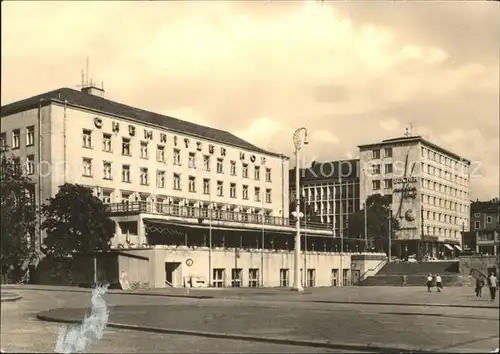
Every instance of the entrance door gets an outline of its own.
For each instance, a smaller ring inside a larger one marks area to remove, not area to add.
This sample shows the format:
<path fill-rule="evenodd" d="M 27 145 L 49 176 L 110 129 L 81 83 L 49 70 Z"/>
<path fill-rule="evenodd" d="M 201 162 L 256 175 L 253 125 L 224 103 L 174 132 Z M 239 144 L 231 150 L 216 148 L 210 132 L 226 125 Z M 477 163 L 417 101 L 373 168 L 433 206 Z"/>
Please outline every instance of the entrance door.
<path fill-rule="evenodd" d="M 351 284 L 353 285 L 357 285 L 359 283 L 360 279 L 360 270 L 351 270 L 351 276 L 352 280 Z"/>
<path fill-rule="evenodd" d="M 181 263 L 179 262 L 165 262 L 165 283 L 169 286 L 175 287 L 180 286 L 179 283 L 180 278 L 179 275 L 180 267 Z"/>

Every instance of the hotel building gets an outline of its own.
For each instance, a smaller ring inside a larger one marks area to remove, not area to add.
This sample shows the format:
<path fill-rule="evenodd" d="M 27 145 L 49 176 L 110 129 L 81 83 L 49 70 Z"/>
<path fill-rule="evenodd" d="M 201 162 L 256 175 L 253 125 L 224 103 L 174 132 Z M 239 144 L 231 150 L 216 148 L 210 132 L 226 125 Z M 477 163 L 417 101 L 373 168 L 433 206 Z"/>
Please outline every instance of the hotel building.
<path fill-rule="evenodd" d="M 452 257 L 456 250 L 460 251 L 461 232 L 469 226 L 469 161 L 419 136 L 407 136 L 385 140 L 376 143 L 360 145 L 360 163 L 362 171 L 360 181 L 360 193 L 362 202 L 370 195 L 379 193 L 392 196 L 392 214 L 400 221 L 400 229 L 393 243 L 396 254 L 415 254 L 419 257 L 425 255 L 440 257 Z"/>
<path fill-rule="evenodd" d="M 36 200 L 40 204 L 57 193 L 60 186 L 66 183 L 77 183 L 91 188 L 97 197 L 109 206 L 117 228 L 112 240 L 114 249 L 133 258 L 119 264 L 111 277 L 126 274 L 129 281 L 147 283 L 152 287 L 181 286 L 289 286 L 293 276 L 294 229 L 289 218 L 289 188 L 288 183 L 289 159 L 282 155 L 263 150 L 225 131 L 206 127 L 125 105 L 105 98 L 103 89 L 87 85 L 81 91 L 63 88 L 9 104 L 1 108 L 1 138 L 14 156 L 27 163 L 27 172 L 36 183 Z M 323 253 L 312 257 L 302 278 L 306 286 L 325 286 L 350 283 L 350 255 L 335 255 L 331 238 L 316 247 Z M 309 236 L 331 236 L 331 231 L 318 226 L 307 230 Z M 42 241 L 41 233 L 38 237 L 38 247 Z"/>

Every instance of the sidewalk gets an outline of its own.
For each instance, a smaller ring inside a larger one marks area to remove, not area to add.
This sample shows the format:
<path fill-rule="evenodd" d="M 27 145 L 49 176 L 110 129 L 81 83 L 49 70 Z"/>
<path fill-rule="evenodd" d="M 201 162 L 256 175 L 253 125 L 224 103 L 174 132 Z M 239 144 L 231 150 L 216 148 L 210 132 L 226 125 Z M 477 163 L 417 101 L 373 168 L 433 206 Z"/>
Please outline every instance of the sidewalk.
<path fill-rule="evenodd" d="M 208 289 L 198 288 L 189 289 L 189 296 L 186 288 L 141 289 L 128 291 L 118 290 L 108 290 L 109 294 L 135 295 L 203 299 L 230 299 L 235 300 L 256 299 L 263 301 L 293 302 L 298 301 L 325 303 L 380 305 L 418 306 L 468 308 L 484 308 L 499 309 L 498 299 L 492 303 L 486 296 L 480 299 L 476 298 L 472 288 L 466 287 L 456 287 L 446 288 L 440 293 L 435 291 L 428 293 L 424 287 L 353 287 L 331 288 L 307 288 L 301 293 L 293 292 L 286 288 L 212 288 Z M 7 289 L 49 291 L 80 292 L 91 292 L 93 289 L 73 287 L 38 285 L 9 285 L 1 287 Z"/>

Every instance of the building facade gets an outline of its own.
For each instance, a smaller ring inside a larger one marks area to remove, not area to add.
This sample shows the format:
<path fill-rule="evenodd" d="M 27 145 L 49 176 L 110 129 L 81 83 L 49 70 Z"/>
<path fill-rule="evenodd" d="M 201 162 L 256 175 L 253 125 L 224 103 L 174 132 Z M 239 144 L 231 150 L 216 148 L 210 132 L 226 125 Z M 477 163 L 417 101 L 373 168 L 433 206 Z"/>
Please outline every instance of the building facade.
<path fill-rule="evenodd" d="M 128 106 L 106 99 L 103 90 L 95 87 L 85 87 L 80 91 L 64 88 L 2 106 L 2 138 L 12 155 L 26 162 L 26 170 L 36 184 L 36 199 L 39 205 L 55 195 L 63 183 L 77 183 L 91 188 L 98 197 L 109 206 L 116 225 L 116 231 L 112 240 L 114 249 L 152 249 L 165 246 L 188 248 L 208 248 L 208 254 L 215 248 L 240 250 L 261 249 L 291 251 L 294 247 L 294 230 L 289 219 L 289 188 L 288 183 L 289 159 L 282 155 L 263 150 L 227 132 L 202 126 Z M 331 253 L 335 250 L 329 229 L 318 226 L 307 230 L 308 235 L 322 237 L 316 244 L 316 250 L 324 252 L 324 262 L 338 264 L 340 255 Z M 179 262 L 178 254 L 174 262 L 167 259 L 153 261 L 155 269 L 165 277 L 167 284 Z M 199 274 L 189 274 L 204 279 L 205 285 L 214 285 L 216 260 L 210 257 Z M 348 261 L 340 270 L 340 274 L 350 269 Z M 41 245 L 43 235 L 39 234 L 36 245 Z M 346 211 L 355 208 L 346 201 Z M 180 267 L 191 267 L 185 262 L 180 262 Z M 303 278 L 304 286 L 307 281 L 305 273 Z M 255 268 L 242 264 L 242 268 Z M 259 284 L 270 283 L 263 279 Z M 293 268 L 289 276 L 293 279 Z"/>
<path fill-rule="evenodd" d="M 470 232 L 465 232 L 462 239 L 466 240 L 466 245 L 464 244 L 464 250 L 470 251 L 477 254 L 494 255 L 498 255 L 500 227 L 500 202 L 497 198 L 489 201 L 472 201 L 470 208 Z"/>
<path fill-rule="evenodd" d="M 452 257 L 456 250 L 460 251 L 461 232 L 469 228 L 469 161 L 418 136 L 406 136 L 401 138 L 389 139 L 373 144 L 360 145 L 360 163 L 362 171 L 360 180 L 361 200 L 364 201 L 369 196 L 376 193 L 392 196 L 392 214 L 399 220 L 401 228 L 397 233 L 395 244 L 397 253 L 406 252 L 420 256 L 427 255 L 437 257 Z"/>
<path fill-rule="evenodd" d="M 324 225 L 331 230 L 333 237 L 338 238 L 344 237 L 348 239 L 348 223 L 349 215 L 360 210 L 360 199 L 359 160 L 355 159 L 350 160 L 328 161 L 313 162 L 311 166 L 307 168 L 301 168 L 299 171 L 300 187 L 300 197 L 307 206 L 304 210 L 311 210 L 314 216 L 312 223 L 319 223 Z M 289 180 L 291 201 L 294 202 L 296 193 L 295 185 L 296 169 L 290 169 Z M 346 242 L 346 249 L 351 246 Z"/>

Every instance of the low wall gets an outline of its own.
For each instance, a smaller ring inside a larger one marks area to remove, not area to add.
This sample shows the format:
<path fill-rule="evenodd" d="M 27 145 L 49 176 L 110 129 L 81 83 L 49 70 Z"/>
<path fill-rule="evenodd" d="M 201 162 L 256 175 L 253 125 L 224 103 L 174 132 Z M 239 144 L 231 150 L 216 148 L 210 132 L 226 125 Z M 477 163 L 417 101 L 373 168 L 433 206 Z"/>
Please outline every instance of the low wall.
<path fill-rule="evenodd" d="M 475 276 L 475 273 L 480 273 L 483 275 L 488 275 L 492 268 L 496 270 L 497 277 L 499 273 L 499 269 L 498 256 L 474 255 L 472 256 L 461 256 L 459 259 L 459 272 L 463 277 L 470 276 Z"/>
<path fill-rule="evenodd" d="M 383 267 L 387 261 L 387 255 L 383 253 L 362 253 L 358 254 L 351 254 L 351 269 L 355 270 L 359 270 L 360 274 L 360 281 L 362 281 L 368 277 L 375 276 Z"/>

